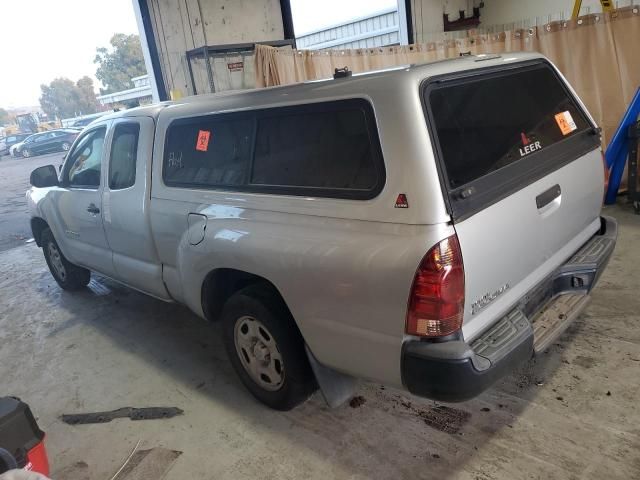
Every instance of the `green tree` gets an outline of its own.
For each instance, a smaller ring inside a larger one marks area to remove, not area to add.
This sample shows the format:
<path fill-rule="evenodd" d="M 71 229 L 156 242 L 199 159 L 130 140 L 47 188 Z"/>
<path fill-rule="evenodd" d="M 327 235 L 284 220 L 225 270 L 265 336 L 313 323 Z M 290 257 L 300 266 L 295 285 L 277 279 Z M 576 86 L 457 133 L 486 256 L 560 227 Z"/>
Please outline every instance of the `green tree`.
<path fill-rule="evenodd" d="M 0 108 L 0 125 L 6 124 L 9 123 L 10 119 L 9 113 L 3 108 Z"/>
<path fill-rule="evenodd" d="M 131 78 L 146 74 L 146 70 L 144 62 L 140 40 L 138 35 L 128 35 L 119 33 L 114 35 L 110 40 L 111 48 L 102 47 L 95 49 L 97 53 L 94 61 L 98 66 L 96 72 L 96 77 L 106 88 L 101 89 L 101 93 L 110 93 L 126 89 L 132 87 Z"/>
<path fill-rule="evenodd" d="M 94 89 L 93 81 L 90 77 L 84 76 L 77 81 L 76 84 L 78 90 L 79 106 L 80 111 L 84 114 L 95 113 L 98 108 L 98 103 Z"/>
<path fill-rule="evenodd" d="M 93 88 L 93 82 L 90 78 L 85 76 L 76 83 L 67 78 L 56 78 L 48 85 L 41 85 L 41 90 L 42 94 L 39 100 L 42 110 L 51 118 L 68 118 L 83 114 L 96 113 L 98 105 Z"/>
<path fill-rule="evenodd" d="M 41 90 L 42 94 L 40 98 L 40 104 L 44 112 L 51 118 L 59 117 L 60 118 L 66 118 L 76 116 L 77 108 L 79 101 L 77 88 L 73 81 L 67 78 L 56 78 L 48 85 L 41 85 Z"/>

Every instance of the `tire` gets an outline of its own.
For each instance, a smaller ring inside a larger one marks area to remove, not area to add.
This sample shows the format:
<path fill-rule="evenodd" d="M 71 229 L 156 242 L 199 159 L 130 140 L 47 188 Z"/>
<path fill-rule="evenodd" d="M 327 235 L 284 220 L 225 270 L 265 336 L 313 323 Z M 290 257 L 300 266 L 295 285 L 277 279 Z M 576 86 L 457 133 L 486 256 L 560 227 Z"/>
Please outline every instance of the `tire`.
<path fill-rule="evenodd" d="M 7 450 L 0 448 L 0 475 L 11 470 L 19 468 L 16 459 L 12 454 L 12 453 Z"/>
<path fill-rule="evenodd" d="M 51 273 L 55 280 L 62 289 L 69 291 L 77 291 L 87 286 L 90 280 L 90 271 L 86 269 L 73 264 L 66 259 L 60 250 L 58 245 L 50 229 L 46 227 L 41 234 L 41 243 L 46 261 Z"/>
<path fill-rule="evenodd" d="M 234 369 L 242 382 L 254 397 L 271 408 L 282 411 L 288 411 L 308 399 L 317 388 L 317 384 L 306 355 L 303 338 L 285 304 L 275 289 L 267 284 L 256 284 L 245 288 L 234 294 L 225 304 L 221 316 L 225 348 Z"/>
<path fill-rule="evenodd" d="M 22 155 L 22 157 L 27 158 L 31 157 L 31 152 L 27 149 L 23 149 L 21 153 Z"/>
<path fill-rule="evenodd" d="M 63 142 L 61 145 L 62 150 L 64 151 L 68 151 L 70 148 L 70 143 L 68 142 Z"/>

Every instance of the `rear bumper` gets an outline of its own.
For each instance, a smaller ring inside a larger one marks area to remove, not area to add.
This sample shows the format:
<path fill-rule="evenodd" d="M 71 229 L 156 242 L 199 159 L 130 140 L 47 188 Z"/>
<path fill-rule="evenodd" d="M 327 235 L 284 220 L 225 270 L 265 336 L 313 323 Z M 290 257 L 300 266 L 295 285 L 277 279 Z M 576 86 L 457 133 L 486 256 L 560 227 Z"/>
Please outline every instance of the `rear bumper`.
<path fill-rule="evenodd" d="M 602 229 L 551 275 L 521 299 L 517 306 L 471 343 L 460 340 L 445 341 L 438 343 L 413 340 L 404 343 L 402 353 L 402 377 L 404 386 L 413 394 L 441 401 L 455 402 L 467 400 L 479 394 L 500 378 L 512 371 L 536 352 L 543 350 L 564 331 L 585 307 L 590 293 L 610 259 L 617 239 L 617 222 L 611 217 L 601 217 Z"/>

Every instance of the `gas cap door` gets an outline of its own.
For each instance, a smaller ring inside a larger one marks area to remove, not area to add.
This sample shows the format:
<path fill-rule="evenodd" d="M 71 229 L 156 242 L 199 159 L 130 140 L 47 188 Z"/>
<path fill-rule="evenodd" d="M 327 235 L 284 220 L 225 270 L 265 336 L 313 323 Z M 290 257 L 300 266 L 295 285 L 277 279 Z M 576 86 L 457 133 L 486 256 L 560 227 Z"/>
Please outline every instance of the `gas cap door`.
<path fill-rule="evenodd" d="M 192 245 L 197 245 L 203 241 L 205 233 L 207 220 L 207 216 L 200 214 L 190 213 L 188 216 L 188 221 L 189 233 L 188 231 L 189 243 Z"/>

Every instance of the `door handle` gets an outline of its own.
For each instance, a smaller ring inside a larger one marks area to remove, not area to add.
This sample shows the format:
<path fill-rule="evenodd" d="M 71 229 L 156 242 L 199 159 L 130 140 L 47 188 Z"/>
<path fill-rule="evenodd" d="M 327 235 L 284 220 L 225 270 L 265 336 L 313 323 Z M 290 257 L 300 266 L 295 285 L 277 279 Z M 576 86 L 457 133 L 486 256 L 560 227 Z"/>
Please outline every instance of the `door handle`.
<path fill-rule="evenodd" d="M 96 215 L 100 213 L 100 209 L 96 207 L 96 205 L 92 203 L 87 207 L 87 211 L 92 214 Z"/>
<path fill-rule="evenodd" d="M 548 205 L 556 199 L 561 196 L 561 189 L 560 185 L 556 184 L 547 190 L 536 197 L 536 205 L 539 211 L 543 208 Z"/>

